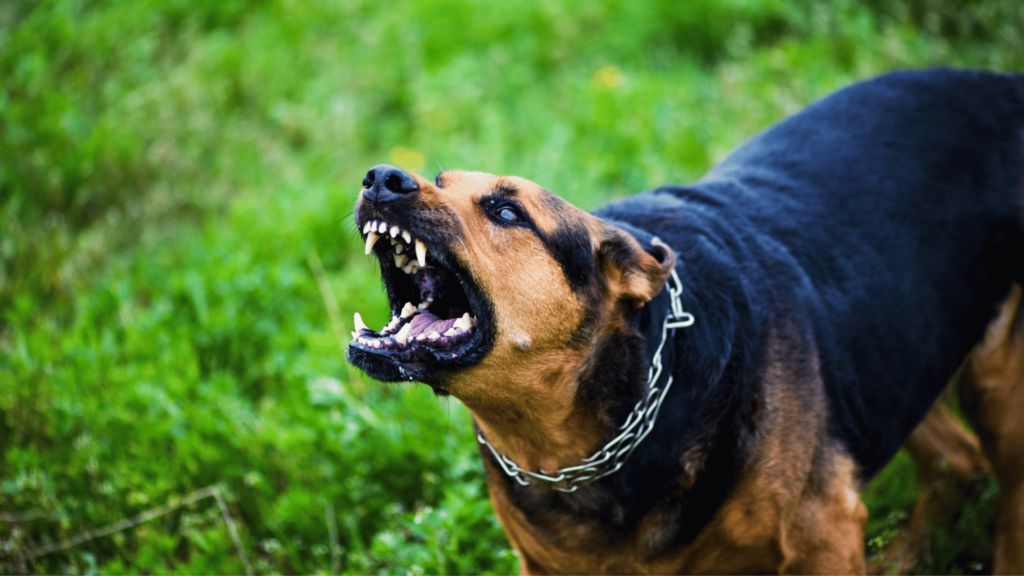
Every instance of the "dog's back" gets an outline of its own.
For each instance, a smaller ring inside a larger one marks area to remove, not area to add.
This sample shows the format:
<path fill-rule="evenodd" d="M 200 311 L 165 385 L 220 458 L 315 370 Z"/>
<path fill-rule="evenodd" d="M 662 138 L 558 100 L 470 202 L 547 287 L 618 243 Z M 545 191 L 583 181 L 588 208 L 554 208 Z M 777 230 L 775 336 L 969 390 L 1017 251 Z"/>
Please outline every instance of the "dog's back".
<path fill-rule="evenodd" d="M 700 181 L 688 187 L 659 189 L 650 195 L 601 209 L 600 214 L 651 228 L 631 205 L 679 199 L 670 211 L 661 210 L 655 231 L 673 245 L 688 241 L 695 220 L 726 221 L 746 251 L 762 253 L 761 271 L 772 294 L 760 295 L 778 306 L 800 310 L 810 318 L 830 405 L 833 430 L 860 464 L 863 477 L 870 477 L 884 465 L 924 415 L 995 314 L 1012 281 L 1024 281 L 1024 146 L 1024 84 L 1019 77 L 964 71 L 897 72 L 835 93 L 748 141 Z M 669 212 L 690 223 L 685 234 L 675 234 L 666 223 Z"/>
<path fill-rule="evenodd" d="M 528 180 L 470 172 L 446 172 L 431 181 L 383 164 L 367 172 L 356 215 L 369 252 L 377 254 L 394 319 L 378 332 L 359 324 L 348 357 L 368 373 L 388 380 L 419 379 L 464 401 L 474 415 L 495 509 L 523 562 L 524 572 L 615 573 L 863 573 L 865 508 L 856 493 L 898 448 L 987 329 L 960 372 L 965 412 L 972 418 L 1000 485 L 1001 513 L 996 542 L 996 570 L 1024 572 L 1024 428 L 1015 417 L 1024 410 L 1024 318 L 1019 281 L 1024 280 L 1024 84 L 1013 76 L 940 70 L 891 74 L 838 92 L 749 141 L 692 186 L 665 188 L 616 202 L 588 215 Z"/>

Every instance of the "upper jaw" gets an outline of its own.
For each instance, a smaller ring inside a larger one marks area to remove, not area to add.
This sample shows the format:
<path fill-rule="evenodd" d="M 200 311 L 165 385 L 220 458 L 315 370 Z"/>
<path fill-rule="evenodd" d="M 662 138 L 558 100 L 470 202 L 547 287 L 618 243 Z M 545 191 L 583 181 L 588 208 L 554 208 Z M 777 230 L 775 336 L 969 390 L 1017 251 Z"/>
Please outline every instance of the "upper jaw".
<path fill-rule="evenodd" d="M 444 237 L 436 228 L 428 237 L 422 237 L 415 231 L 420 227 L 404 226 L 392 216 L 390 221 L 371 212 L 358 210 L 356 221 L 364 241 L 364 251 L 378 257 L 393 319 L 377 332 L 364 325 L 358 312 L 355 316 L 355 329 L 348 351 L 348 360 L 372 377 L 385 381 L 434 381 L 442 373 L 475 364 L 490 350 L 492 340 L 489 303 L 445 242 L 433 239 Z M 445 389 L 435 386 L 435 391 L 445 393 Z"/>

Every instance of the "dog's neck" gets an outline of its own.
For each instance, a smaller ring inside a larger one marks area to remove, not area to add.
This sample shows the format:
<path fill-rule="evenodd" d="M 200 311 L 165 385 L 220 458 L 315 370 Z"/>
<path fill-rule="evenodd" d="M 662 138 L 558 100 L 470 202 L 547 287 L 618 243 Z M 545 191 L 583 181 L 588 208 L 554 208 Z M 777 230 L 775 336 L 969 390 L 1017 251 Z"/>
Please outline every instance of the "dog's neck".
<path fill-rule="evenodd" d="M 746 396 L 743 380 L 745 357 L 740 325 L 749 327 L 745 308 L 732 291 L 712 289 L 730 284 L 730 278 L 710 274 L 696 253 L 695 262 L 677 269 L 683 286 L 682 307 L 697 313 L 695 326 L 669 336 L 661 357 L 665 377 L 671 375 L 675 381 L 663 404 L 656 425 L 616 472 L 568 494 L 559 489 L 567 486 L 530 479 L 526 486 L 505 472 L 493 453 L 481 445 L 491 493 L 499 510 L 518 510 L 504 520 L 507 530 L 544 539 L 560 526 L 578 526 L 579 540 L 556 540 L 554 545 L 571 551 L 581 541 L 611 548 L 634 537 L 642 525 L 657 537 L 650 542 L 651 552 L 668 550 L 693 540 L 725 499 L 748 458 L 744 439 L 750 433 L 739 423 L 749 416 L 750 406 L 741 406 L 738 398 Z M 552 472 L 582 463 L 612 438 L 636 404 L 648 392 L 647 372 L 660 340 L 661 328 L 671 309 L 669 295 L 664 291 L 643 306 L 624 315 L 616 330 L 605 330 L 572 366 L 576 368 L 547 381 L 532 376 L 536 386 L 556 382 L 572 394 L 538 395 L 531 403 L 542 407 L 533 419 L 515 410 L 483 409 L 464 399 L 486 440 L 524 470 Z M 659 510 L 658 520 L 648 521 L 650 511 Z M 726 314 L 707 314 L 711 310 L 726 310 Z"/>
<path fill-rule="evenodd" d="M 535 472 L 554 472 L 561 468 L 578 464 L 590 454 L 607 433 L 607 426 L 590 410 L 576 401 L 583 361 L 565 366 L 563 355 L 546 363 L 543 359 L 537 363 L 560 367 L 552 370 L 523 371 L 516 376 L 515 387 L 528 391 L 519 402 L 495 404 L 492 399 L 485 403 L 463 398 L 463 403 L 468 407 L 479 430 L 498 452 L 508 457 L 523 469 Z"/>
<path fill-rule="evenodd" d="M 518 396 L 518 402 L 495 405 L 493 396 L 485 403 L 463 398 L 483 436 L 498 453 L 507 457 L 524 470 L 553 475 L 560 469 L 579 465 L 598 450 L 624 422 L 630 411 L 648 392 L 647 371 L 653 352 L 644 340 L 660 340 L 662 323 L 669 308 L 667 294 L 662 294 L 641 310 L 630 311 L 628 319 L 620 317 L 608 324 L 616 327 L 612 330 L 596 330 L 592 344 L 584 350 L 571 353 L 562 350 L 551 354 L 552 358 L 536 361 L 533 366 L 550 366 L 559 368 L 522 370 L 516 374 L 515 387 L 530 391 Z"/>

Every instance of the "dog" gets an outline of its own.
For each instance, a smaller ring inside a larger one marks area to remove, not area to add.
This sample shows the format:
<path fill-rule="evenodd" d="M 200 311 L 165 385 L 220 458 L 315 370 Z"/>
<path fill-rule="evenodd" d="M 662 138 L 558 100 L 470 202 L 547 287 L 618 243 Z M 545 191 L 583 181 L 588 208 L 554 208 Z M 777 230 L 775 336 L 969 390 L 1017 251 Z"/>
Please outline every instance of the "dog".
<path fill-rule="evenodd" d="M 446 170 L 431 181 L 385 164 L 367 172 L 354 214 L 368 253 L 377 256 L 394 318 L 377 332 L 357 315 L 348 360 L 381 381 L 419 381 L 461 400 L 472 413 L 494 509 L 527 573 L 863 573 L 866 510 L 858 494 L 916 429 L 949 381 L 958 379 L 963 407 L 1001 488 L 995 571 L 1024 573 L 1024 311 L 1019 284 L 1024 282 L 1024 76 L 942 69 L 891 73 L 835 92 L 742 144 L 697 183 L 657 188 L 586 213 L 527 179 Z M 918 437 L 918 453 L 945 450 L 928 430 L 957 430 L 938 414 Z"/>

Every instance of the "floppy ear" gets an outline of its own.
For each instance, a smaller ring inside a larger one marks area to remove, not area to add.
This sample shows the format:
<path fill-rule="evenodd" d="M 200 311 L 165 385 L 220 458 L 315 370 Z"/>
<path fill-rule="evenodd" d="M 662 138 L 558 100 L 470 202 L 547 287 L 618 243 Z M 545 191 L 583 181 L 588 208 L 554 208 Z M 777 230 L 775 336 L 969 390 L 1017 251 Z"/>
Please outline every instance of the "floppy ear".
<path fill-rule="evenodd" d="M 642 306 L 660 292 L 675 265 L 676 259 L 674 252 L 665 244 L 657 238 L 653 239 L 650 253 L 644 250 L 633 236 L 609 225 L 604 231 L 597 253 L 600 266 L 609 290 L 615 298 L 630 301 L 637 307 Z"/>

